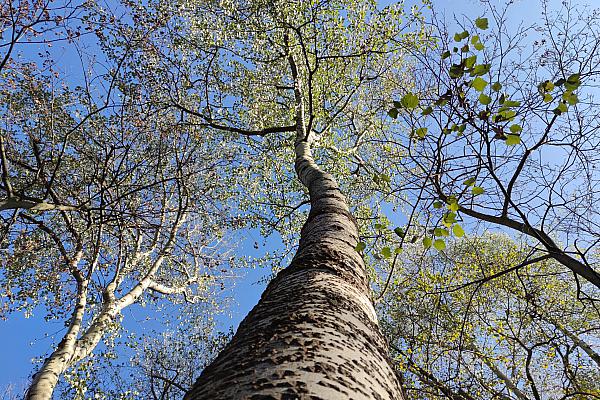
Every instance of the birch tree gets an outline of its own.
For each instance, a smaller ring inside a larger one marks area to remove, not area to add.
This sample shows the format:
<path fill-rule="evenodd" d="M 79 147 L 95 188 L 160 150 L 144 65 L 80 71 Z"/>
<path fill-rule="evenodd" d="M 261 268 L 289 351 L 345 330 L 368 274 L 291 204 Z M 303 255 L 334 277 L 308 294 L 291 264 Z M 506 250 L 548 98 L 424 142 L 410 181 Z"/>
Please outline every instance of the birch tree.
<path fill-rule="evenodd" d="M 175 123 L 177 115 L 156 109 L 143 100 L 144 94 L 121 75 L 118 62 L 106 71 L 98 70 L 98 64 L 89 63 L 79 86 L 67 81 L 53 61 L 51 52 L 40 53 L 41 61 L 21 61 L 20 43 L 36 43 L 43 47 L 53 43 L 45 34 L 55 33 L 54 22 L 65 34 L 67 43 L 72 44 L 69 24 L 61 12 L 71 12 L 71 6 L 51 8 L 45 3 L 13 3 L 3 6 L 4 54 L 1 71 L 2 126 L 0 130 L 0 153 L 2 180 L 0 186 L 0 213 L 3 220 L 0 257 L 3 317 L 14 311 L 29 313 L 37 306 L 47 309 L 47 319 L 66 321 L 61 339 L 50 352 L 34 375 L 26 399 L 49 399 L 63 373 L 92 354 L 105 336 L 119 330 L 123 309 L 139 303 L 161 304 L 170 299 L 174 302 L 203 302 L 212 296 L 214 278 L 227 265 L 228 251 L 220 248 L 229 219 L 221 202 L 225 195 L 216 179 L 220 169 L 228 165 L 230 155 L 225 150 L 215 157 L 213 143 L 192 140 L 203 130 L 194 127 L 179 132 Z"/>

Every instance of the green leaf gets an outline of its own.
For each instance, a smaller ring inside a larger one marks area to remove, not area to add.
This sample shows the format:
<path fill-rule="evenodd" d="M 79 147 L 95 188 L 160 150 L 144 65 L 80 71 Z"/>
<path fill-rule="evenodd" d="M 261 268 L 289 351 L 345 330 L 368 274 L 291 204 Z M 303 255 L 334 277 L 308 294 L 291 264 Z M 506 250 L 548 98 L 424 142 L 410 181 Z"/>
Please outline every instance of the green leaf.
<path fill-rule="evenodd" d="M 482 17 L 475 19 L 475 24 L 477 28 L 484 30 L 488 29 L 489 25 L 488 23 L 488 19 L 483 17 Z"/>
<path fill-rule="evenodd" d="M 433 203 L 433 207 L 436 209 L 438 209 L 442 208 L 443 204 L 441 202 L 437 201 Z"/>
<path fill-rule="evenodd" d="M 567 79 L 565 83 L 565 87 L 569 90 L 573 90 L 577 89 L 580 85 L 581 84 L 580 79 L 580 75 L 578 74 L 571 74 Z"/>
<path fill-rule="evenodd" d="M 461 77 L 464 73 L 464 69 L 462 65 L 457 64 L 453 64 L 450 68 L 449 70 L 449 74 L 451 78 L 456 79 Z"/>
<path fill-rule="evenodd" d="M 522 131 L 522 127 L 521 126 L 517 124 L 514 124 L 509 127 L 510 131 L 515 134 Z"/>
<path fill-rule="evenodd" d="M 471 71 L 471 76 L 481 76 L 486 74 L 490 71 L 491 67 L 491 64 L 479 64 L 474 66 L 472 72 Z"/>
<path fill-rule="evenodd" d="M 444 225 L 448 227 L 452 225 L 452 224 L 456 222 L 456 213 L 452 212 L 447 212 L 449 213 L 445 214 L 442 220 Z"/>
<path fill-rule="evenodd" d="M 515 134 L 509 134 L 507 135 L 506 136 L 506 141 L 505 141 L 507 145 L 511 146 L 520 144 L 520 136 Z"/>
<path fill-rule="evenodd" d="M 553 96 L 550 94 L 545 94 L 543 100 L 546 103 L 548 103 L 552 101 L 553 100 Z"/>
<path fill-rule="evenodd" d="M 451 52 L 450 51 L 446 51 L 442 53 L 442 59 L 445 59 L 451 56 Z"/>
<path fill-rule="evenodd" d="M 440 251 L 444 250 L 446 247 L 445 241 L 442 239 L 436 239 L 434 243 L 433 244 L 434 248 Z"/>
<path fill-rule="evenodd" d="M 395 108 L 393 108 L 388 111 L 388 115 L 392 118 L 396 119 L 398 115 L 398 110 Z"/>
<path fill-rule="evenodd" d="M 475 64 L 477 60 L 477 56 L 474 55 L 474 56 L 469 57 L 464 60 L 464 64 L 467 69 L 468 69 L 472 68 Z"/>
<path fill-rule="evenodd" d="M 562 102 L 559 102 L 559 103 L 555 109 L 553 111 L 555 114 L 560 115 L 563 113 L 567 112 L 568 109 L 566 103 Z"/>
<path fill-rule="evenodd" d="M 428 129 L 429 128 L 419 128 L 415 130 L 415 133 L 420 139 L 424 139 L 426 136 Z"/>
<path fill-rule="evenodd" d="M 555 89 L 553 88 L 555 87 L 554 83 L 548 80 L 542 82 L 538 87 L 540 91 L 540 92 L 544 93 L 546 92 L 550 92 Z"/>
<path fill-rule="evenodd" d="M 402 248 L 400 247 L 396 247 L 394 251 L 395 254 L 398 254 L 402 253 Z"/>
<path fill-rule="evenodd" d="M 366 248 L 366 244 L 363 242 L 358 242 L 356 246 L 355 245 L 355 249 L 357 252 L 361 252 Z"/>
<path fill-rule="evenodd" d="M 470 34 L 466 31 L 464 31 L 460 33 L 456 33 L 454 36 L 454 40 L 457 42 L 459 42 L 464 39 L 468 37 L 469 35 Z"/>
<path fill-rule="evenodd" d="M 471 82 L 471 86 L 476 90 L 480 92 L 484 90 L 488 83 L 488 82 L 483 79 L 479 77 L 477 77 Z"/>
<path fill-rule="evenodd" d="M 503 107 L 518 107 L 522 104 L 518 101 L 510 100 L 505 100 L 503 104 Z"/>
<path fill-rule="evenodd" d="M 387 227 L 385 225 L 378 223 L 377 222 L 374 226 L 376 230 L 385 230 Z"/>
<path fill-rule="evenodd" d="M 483 93 L 481 93 L 479 97 L 479 102 L 484 105 L 489 105 L 491 102 L 491 98 Z"/>
<path fill-rule="evenodd" d="M 447 229 L 441 228 L 435 228 L 433 233 L 435 237 L 436 236 L 449 236 L 449 232 Z"/>
<path fill-rule="evenodd" d="M 501 83 L 497 82 L 496 82 L 491 86 L 492 90 L 493 90 L 497 92 L 501 90 L 502 86 Z"/>
<path fill-rule="evenodd" d="M 390 258 L 392 254 L 391 249 L 388 247 L 383 247 L 381 251 L 382 256 L 385 258 Z"/>
<path fill-rule="evenodd" d="M 491 113 L 489 110 L 483 110 L 478 113 L 479 120 L 484 120 L 484 121 L 488 119 Z"/>
<path fill-rule="evenodd" d="M 459 208 L 459 206 L 457 202 L 452 202 L 448 204 L 448 208 L 450 211 L 457 212 Z"/>
<path fill-rule="evenodd" d="M 432 244 L 432 240 L 431 238 L 426 236 L 427 237 L 424 237 L 422 241 L 423 243 L 424 248 L 426 249 L 430 248 Z"/>
<path fill-rule="evenodd" d="M 422 112 L 422 115 L 426 116 L 427 115 L 431 114 L 433 112 L 433 108 L 430 106 L 426 107 Z"/>
<path fill-rule="evenodd" d="M 462 183 L 467 186 L 473 186 L 476 181 L 477 180 L 473 177 L 467 179 Z"/>
<path fill-rule="evenodd" d="M 408 109 L 412 109 L 418 106 L 419 102 L 419 98 L 414 94 L 412 93 L 408 93 L 401 99 L 401 103 L 404 107 Z"/>
<path fill-rule="evenodd" d="M 493 117 L 493 121 L 496 122 L 510 121 L 511 120 L 516 116 L 516 112 L 512 110 L 503 109 L 505 110 L 501 111 Z"/>
<path fill-rule="evenodd" d="M 478 50 L 483 50 L 484 46 L 481 42 L 479 37 L 478 35 L 474 35 L 471 39 L 471 43 L 477 51 Z"/>
<path fill-rule="evenodd" d="M 452 230 L 454 234 L 456 237 L 460 237 L 464 236 L 464 232 L 465 233 L 463 229 L 460 225 L 456 224 L 454 224 L 452 228 Z"/>
<path fill-rule="evenodd" d="M 399 227 L 396 227 L 394 230 L 395 234 L 402 238 L 405 236 L 405 233 L 403 229 Z"/>
<path fill-rule="evenodd" d="M 477 196 L 484 193 L 485 192 L 483 188 L 478 186 L 474 186 L 471 190 L 472 194 L 475 196 Z M 510 134 L 509 136 L 511 136 Z"/>
<path fill-rule="evenodd" d="M 574 105 L 578 103 L 578 99 L 577 95 L 571 92 L 572 91 L 567 91 L 563 94 L 562 98 L 570 105 Z"/>

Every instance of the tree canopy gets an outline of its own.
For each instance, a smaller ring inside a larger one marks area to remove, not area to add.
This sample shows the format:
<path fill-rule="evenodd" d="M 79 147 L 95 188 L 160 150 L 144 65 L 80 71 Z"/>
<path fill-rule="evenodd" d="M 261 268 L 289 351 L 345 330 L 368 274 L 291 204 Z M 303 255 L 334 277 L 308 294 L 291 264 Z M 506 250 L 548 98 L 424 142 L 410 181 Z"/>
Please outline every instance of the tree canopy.
<path fill-rule="evenodd" d="M 569 3 L 553 9 L 545 2 L 539 20 L 513 28 L 510 3 L 501 9 L 485 2 L 485 14 L 447 21 L 429 1 L 409 9 L 402 4 L 381 5 L 376 1 L 188 1 L 53 2 L 12 0 L 0 7 L 0 170 L 0 285 L 2 292 L 1 315 L 43 313 L 47 320 L 63 320 L 65 328 L 35 368 L 28 399 L 49 391 L 65 398 L 180 398 L 192 385 L 230 339 L 216 321 L 227 301 L 222 294 L 241 265 L 262 265 L 275 272 L 297 268 L 312 229 L 321 229 L 326 242 L 334 229 L 347 245 L 364 260 L 367 270 L 373 300 L 390 355 L 407 398 L 493 399 L 600 398 L 598 296 L 600 291 L 598 188 L 599 125 L 596 82 L 599 69 L 598 12 Z M 142 307 L 158 326 L 145 334 L 126 328 L 124 309 Z M 235 246 L 256 231 L 266 249 L 264 257 L 249 261 Z M 314 228 L 329 195 L 329 205 L 357 225 L 359 236 L 345 222 Z M 61 64 L 59 45 L 80 67 Z M 326 195 L 314 192 L 317 176 Z M 133 372 L 114 372 L 121 366 Z"/>

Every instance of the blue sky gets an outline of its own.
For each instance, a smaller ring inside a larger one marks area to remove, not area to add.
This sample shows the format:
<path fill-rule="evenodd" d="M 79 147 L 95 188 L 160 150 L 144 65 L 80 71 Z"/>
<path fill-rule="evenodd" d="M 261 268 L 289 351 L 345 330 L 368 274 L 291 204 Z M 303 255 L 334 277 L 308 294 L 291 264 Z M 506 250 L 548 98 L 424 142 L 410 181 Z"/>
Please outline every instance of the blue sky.
<path fill-rule="evenodd" d="M 0 352 L 3 356 L 3 361 L 0 365 L 0 396 L 3 392 L 3 388 L 13 383 L 19 391 L 26 383 L 33 367 L 31 360 L 44 354 L 53 346 L 53 334 L 62 331 L 63 321 L 47 322 L 43 319 L 44 311 L 38 308 L 29 319 L 18 313 L 10 315 L 6 321 L 0 321 Z M 226 289 L 225 295 L 234 298 L 234 305 L 230 308 L 231 318 L 222 315 L 219 320 L 220 327 L 224 329 L 231 325 L 236 326 L 239 322 L 256 303 L 265 287 L 265 283 L 258 283 L 271 273 L 270 265 L 262 268 L 245 271 L 245 277 L 237 281 L 234 287 Z M 459 1 L 446 0 L 434 1 L 436 11 L 446 14 L 448 20 L 452 19 L 453 14 L 459 17 L 465 15 L 473 19 L 483 14 L 479 2 L 472 0 Z M 527 0 L 529 1 L 517 1 L 511 13 L 513 17 L 510 21 L 516 25 L 525 18 L 529 24 L 540 12 L 540 1 Z M 266 247 L 254 250 L 254 241 L 261 242 L 259 233 L 249 231 L 238 250 L 239 254 L 257 255 L 276 246 L 277 240 L 269 241 Z M 66 70 L 71 70 L 75 77 L 80 70 L 78 57 L 72 51 L 56 49 L 60 62 Z M 133 310 L 124 312 L 128 323 L 132 323 L 145 313 Z M 600 5 L 594 1 L 589 1 L 593 5 Z M 560 4 L 556 1 L 552 4 Z"/>

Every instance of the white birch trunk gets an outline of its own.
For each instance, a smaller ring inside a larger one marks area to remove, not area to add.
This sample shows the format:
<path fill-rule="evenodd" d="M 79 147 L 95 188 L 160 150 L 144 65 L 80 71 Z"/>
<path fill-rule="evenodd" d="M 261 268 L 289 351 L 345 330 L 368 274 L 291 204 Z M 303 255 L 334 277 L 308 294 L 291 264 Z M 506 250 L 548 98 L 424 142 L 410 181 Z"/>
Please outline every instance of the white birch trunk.
<path fill-rule="evenodd" d="M 52 394 L 58 382 L 59 378 L 62 374 L 69 366 L 77 345 L 77 337 L 81 328 L 87 300 L 87 289 L 88 281 L 83 279 L 77 283 L 79 287 L 78 294 L 78 300 L 70 322 L 68 330 L 56 349 L 45 361 L 41 368 L 35 375 L 25 397 L 28 400 L 48 400 L 52 398 Z"/>

